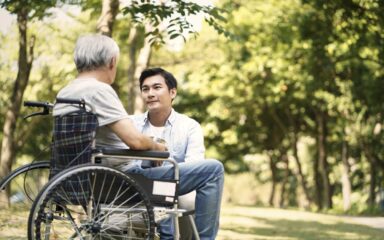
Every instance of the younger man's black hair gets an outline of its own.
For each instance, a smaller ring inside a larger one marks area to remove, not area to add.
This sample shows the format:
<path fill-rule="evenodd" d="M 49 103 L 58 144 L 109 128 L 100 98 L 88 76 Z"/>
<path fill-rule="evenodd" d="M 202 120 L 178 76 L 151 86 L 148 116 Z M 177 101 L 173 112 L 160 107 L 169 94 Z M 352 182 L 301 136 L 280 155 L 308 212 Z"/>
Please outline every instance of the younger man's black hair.
<path fill-rule="evenodd" d="M 177 81 L 175 77 L 169 72 L 161 68 L 148 68 L 142 72 L 139 78 L 140 88 L 141 90 L 144 81 L 146 78 L 158 75 L 160 75 L 164 78 L 169 90 L 174 88 L 177 89 Z"/>

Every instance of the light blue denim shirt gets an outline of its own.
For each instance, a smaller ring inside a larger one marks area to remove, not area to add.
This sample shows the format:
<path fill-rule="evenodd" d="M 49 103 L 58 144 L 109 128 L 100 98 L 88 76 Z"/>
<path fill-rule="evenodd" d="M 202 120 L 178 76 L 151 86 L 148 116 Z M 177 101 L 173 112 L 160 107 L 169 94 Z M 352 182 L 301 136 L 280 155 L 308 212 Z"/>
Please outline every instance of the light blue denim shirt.
<path fill-rule="evenodd" d="M 179 162 L 185 162 L 197 160 L 204 160 L 205 156 L 205 152 L 203 132 L 201 127 L 199 123 L 193 119 L 183 114 L 181 114 L 172 109 L 171 113 L 168 119 L 165 124 L 162 138 L 166 141 L 168 149 L 170 153 L 170 157 Z M 150 125 L 148 117 L 148 112 L 137 115 L 131 115 L 130 117 L 133 121 L 137 129 L 144 134 L 150 136 Z"/>

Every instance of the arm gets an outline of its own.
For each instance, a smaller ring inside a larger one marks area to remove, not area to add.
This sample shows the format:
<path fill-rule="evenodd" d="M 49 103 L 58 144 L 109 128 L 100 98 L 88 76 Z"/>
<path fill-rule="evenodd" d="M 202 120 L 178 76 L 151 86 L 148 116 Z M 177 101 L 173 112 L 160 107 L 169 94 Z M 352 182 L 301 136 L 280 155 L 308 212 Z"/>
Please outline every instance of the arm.
<path fill-rule="evenodd" d="M 115 91 L 108 85 L 102 85 L 102 87 L 93 93 L 91 101 L 98 117 L 99 126 L 107 126 L 127 145 L 132 149 L 141 150 L 148 150 L 165 151 L 165 146 L 157 143 L 153 142 L 150 138 L 143 135 L 135 128 L 133 123 L 128 117 L 128 115 L 125 110 Z"/>
<path fill-rule="evenodd" d="M 130 119 L 125 118 L 107 125 L 120 139 L 132 149 L 139 150 L 147 150 L 166 151 L 166 147 L 162 144 L 157 143 L 153 141 L 148 137 L 142 134 L 136 129 L 134 125 Z"/>

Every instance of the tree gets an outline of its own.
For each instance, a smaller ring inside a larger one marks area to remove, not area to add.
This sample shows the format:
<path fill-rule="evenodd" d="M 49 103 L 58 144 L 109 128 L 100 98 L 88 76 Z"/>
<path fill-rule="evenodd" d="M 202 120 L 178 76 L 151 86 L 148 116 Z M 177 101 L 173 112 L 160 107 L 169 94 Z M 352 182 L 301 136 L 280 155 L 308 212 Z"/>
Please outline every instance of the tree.
<path fill-rule="evenodd" d="M 129 32 L 128 42 L 129 50 L 129 58 L 130 62 L 127 71 L 127 78 L 125 83 L 120 80 L 116 81 L 113 85 L 114 89 L 121 95 L 121 88 L 126 89 L 127 99 L 127 110 L 130 114 L 135 113 L 142 112 L 144 107 L 140 97 L 137 82 L 140 74 L 149 64 L 153 44 L 158 45 L 164 44 L 167 38 L 173 39 L 177 37 L 182 37 L 185 39 L 185 34 L 195 33 L 193 26 L 188 19 L 189 15 L 204 14 L 207 22 L 219 32 L 226 33 L 220 25 L 220 21 L 223 21 L 220 10 L 212 6 L 199 5 L 193 2 L 187 2 L 179 0 L 141 1 L 131 1 L 130 4 L 119 9 L 119 0 L 103 0 L 102 6 L 97 28 L 100 33 L 112 36 L 113 29 L 117 14 L 120 12 L 125 16 L 125 20 L 133 21 L 130 25 L 130 29 L 121 29 Z M 84 2 L 84 8 L 89 8 L 95 5 L 95 3 Z M 121 87 L 122 85 L 127 87 Z"/>
<path fill-rule="evenodd" d="M 234 35 L 234 39 L 210 39 L 210 43 L 197 49 L 209 49 L 204 60 L 192 55 L 203 62 L 191 71 L 185 70 L 196 64 L 191 59 L 183 69 L 182 79 L 192 93 L 183 95 L 183 99 L 175 105 L 202 121 L 207 134 L 208 152 L 224 161 L 227 172 L 246 171 L 248 166 L 242 160 L 242 156 L 268 152 L 274 157 L 271 167 L 270 180 L 274 185 L 294 184 L 297 178 L 307 200 L 314 202 L 319 210 L 333 208 L 333 199 L 344 197 L 346 211 L 357 202 L 347 201 L 353 191 L 358 192 L 364 200 L 366 191 L 369 204 L 373 206 L 377 200 L 383 164 L 383 151 L 380 147 L 383 142 L 383 96 L 382 92 L 383 68 L 382 28 L 384 21 L 381 13 L 384 4 L 380 1 L 363 2 L 347 1 L 249 1 L 238 0 L 221 2 L 228 13 L 226 28 Z M 309 159 L 300 159 L 297 146 L 306 137 L 317 144 L 308 145 Z M 284 148 L 288 156 L 295 158 L 296 166 L 286 163 Z M 286 181 L 289 171 L 295 174 L 292 181 Z M 205 109 L 197 112 L 193 108 Z"/>
<path fill-rule="evenodd" d="M 128 6 L 122 8 L 121 10 L 124 15 L 128 15 L 133 22 L 130 30 L 129 39 L 129 54 L 130 64 L 127 71 L 128 75 L 128 80 L 126 85 L 128 90 L 127 92 L 129 100 L 127 109 L 130 114 L 142 112 L 145 108 L 139 95 L 138 84 L 138 79 L 141 73 L 149 65 L 153 45 L 159 46 L 165 44 L 167 38 L 172 39 L 182 36 L 186 41 L 185 34 L 196 34 L 193 26 L 188 19 L 189 15 L 204 14 L 206 21 L 215 29 L 221 33 L 227 33 L 220 24 L 224 19 L 221 14 L 220 9 L 210 6 L 200 5 L 193 2 L 187 2 L 180 0 L 171 0 L 165 1 L 163 0 L 156 2 L 146 0 L 148 1 L 134 1 Z"/>
<path fill-rule="evenodd" d="M 98 31 L 102 34 L 107 36 L 112 37 L 113 29 L 116 18 L 116 16 L 119 10 L 119 0 L 102 0 L 102 11 L 99 18 L 97 26 Z"/>
<path fill-rule="evenodd" d="M 55 4 L 55 1 L 46 1 L 35 2 L 27 1 L 4 1 L 0 3 L 0 6 L 5 8 L 12 13 L 17 15 L 17 22 L 19 33 L 19 47 L 18 72 L 14 83 L 9 105 L 6 112 L 3 127 L 3 136 L 1 148 L 0 169 L 0 179 L 10 172 L 15 156 L 15 143 L 14 135 L 16 127 L 16 122 L 18 118 L 25 89 L 28 83 L 33 61 L 33 55 L 35 36 L 28 38 L 27 34 L 28 24 L 28 20 L 35 18 L 41 18 L 46 14 L 46 10 Z"/>

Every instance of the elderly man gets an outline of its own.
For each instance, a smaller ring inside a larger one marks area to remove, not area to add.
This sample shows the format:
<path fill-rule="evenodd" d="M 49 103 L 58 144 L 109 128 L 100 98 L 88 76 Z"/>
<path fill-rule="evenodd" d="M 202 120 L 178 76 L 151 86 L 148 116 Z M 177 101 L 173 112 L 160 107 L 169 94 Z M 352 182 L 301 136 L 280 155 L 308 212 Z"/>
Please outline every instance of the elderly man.
<path fill-rule="evenodd" d="M 58 93 L 58 97 L 65 98 L 82 98 L 91 106 L 98 118 L 99 126 L 96 135 L 96 145 L 110 147 L 140 149 L 144 150 L 149 149 L 164 151 L 166 146 L 155 142 L 138 131 L 130 119 L 116 93 L 110 86 L 115 81 L 119 50 L 117 44 L 111 38 L 100 35 L 87 35 L 79 38 L 76 44 L 74 59 L 79 74 L 76 79 L 71 82 Z M 196 224 L 201 239 L 214 239 L 218 230 L 220 206 L 223 183 L 223 167 L 220 162 L 213 160 L 201 160 L 190 162 L 180 163 L 180 177 L 179 194 L 185 194 L 196 190 Z M 168 165 L 164 166 L 144 169 L 138 162 L 129 166 L 126 171 L 142 174 L 150 178 L 156 178 L 171 179 L 173 174 L 172 166 Z M 54 108 L 54 115 L 64 114 L 72 110 L 69 106 L 61 105 Z M 161 239 L 173 238 L 165 233 L 161 235 Z"/>

